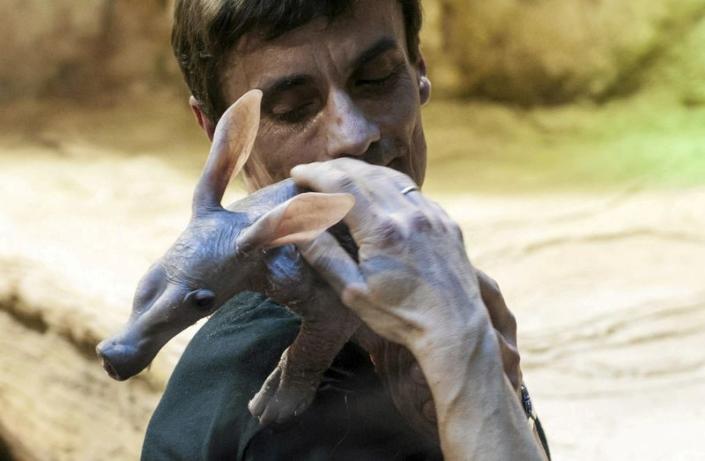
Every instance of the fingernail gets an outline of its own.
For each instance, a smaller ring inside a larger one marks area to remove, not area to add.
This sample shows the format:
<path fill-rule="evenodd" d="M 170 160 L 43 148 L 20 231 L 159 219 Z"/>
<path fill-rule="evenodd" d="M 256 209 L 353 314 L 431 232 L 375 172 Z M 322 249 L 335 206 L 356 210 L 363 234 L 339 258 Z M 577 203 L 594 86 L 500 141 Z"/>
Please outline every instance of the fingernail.
<path fill-rule="evenodd" d="M 298 165 L 294 167 L 290 170 L 290 174 L 292 175 L 300 173 L 303 173 L 304 170 L 308 168 L 315 167 L 321 163 L 319 162 L 313 162 L 306 164 Z"/>

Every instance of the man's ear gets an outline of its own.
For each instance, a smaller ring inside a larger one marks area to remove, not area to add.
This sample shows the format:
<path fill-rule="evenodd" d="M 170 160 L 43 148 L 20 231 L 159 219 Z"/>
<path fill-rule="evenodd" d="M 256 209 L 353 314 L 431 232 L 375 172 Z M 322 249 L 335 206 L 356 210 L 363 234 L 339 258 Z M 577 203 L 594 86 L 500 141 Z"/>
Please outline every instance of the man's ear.
<path fill-rule="evenodd" d="M 189 100 L 189 104 L 198 124 L 207 136 L 210 142 L 213 140 L 214 133 L 216 125 L 213 122 L 204 112 L 201 104 L 194 96 L 190 96 Z"/>
<path fill-rule="evenodd" d="M 301 243 L 312 240 L 343 219 L 354 205 L 355 201 L 353 196 L 348 194 L 304 193 L 296 196 L 268 212 L 243 231 L 238 237 L 235 246 L 237 250 L 246 252 L 255 249 L 276 247 L 291 243 Z"/>
<path fill-rule="evenodd" d="M 421 105 L 425 105 L 430 99 L 432 90 L 432 85 L 427 73 L 427 69 L 425 60 L 423 56 L 419 50 L 419 56 L 418 61 L 416 65 L 417 69 L 417 76 L 419 85 L 419 89 L 420 101 Z"/>

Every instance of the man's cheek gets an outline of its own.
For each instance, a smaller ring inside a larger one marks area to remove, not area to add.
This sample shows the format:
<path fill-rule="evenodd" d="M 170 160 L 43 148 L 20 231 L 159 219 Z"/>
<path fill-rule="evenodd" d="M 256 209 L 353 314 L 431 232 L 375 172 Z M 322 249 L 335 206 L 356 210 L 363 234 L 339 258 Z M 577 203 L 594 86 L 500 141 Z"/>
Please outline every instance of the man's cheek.
<path fill-rule="evenodd" d="M 418 111 L 420 105 L 419 82 L 415 80 L 415 77 L 409 73 L 405 73 L 403 77 L 400 79 L 393 92 L 393 99 L 395 107 L 403 108 L 404 113 L 411 115 L 415 115 Z"/>
<path fill-rule="evenodd" d="M 325 155 L 322 151 L 321 139 L 308 136 L 295 136 L 283 137 L 272 135 L 268 138 L 265 133 L 262 140 L 258 142 L 257 151 L 253 153 L 251 163 L 253 172 L 257 178 L 263 178 L 267 181 L 267 185 L 288 178 L 291 170 L 296 165 L 326 160 Z"/>
<path fill-rule="evenodd" d="M 265 187 L 278 181 L 270 172 L 270 171 L 259 156 L 260 155 L 253 155 L 244 167 L 245 180 L 247 191 L 251 193 L 263 187 Z"/>
<path fill-rule="evenodd" d="M 418 107 L 415 103 L 416 99 L 412 93 L 406 92 L 394 92 L 391 99 L 386 101 L 386 103 L 378 108 L 377 120 L 385 127 L 387 132 L 394 133 L 395 137 L 403 137 L 409 140 L 413 134 L 418 118 Z"/>
<path fill-rule="evenodd" d="M 275 123 L 263 120 L 260 126 L 257 139 L 249 163 L 249 170 L 245 172 L 251 172 L 251 180 L 257 182 L 260 188 L 288 177 L 289 165 L 289 157 L 286 152 L 285 149 L 291 145 L 291 140 L 283 137 Z"/>

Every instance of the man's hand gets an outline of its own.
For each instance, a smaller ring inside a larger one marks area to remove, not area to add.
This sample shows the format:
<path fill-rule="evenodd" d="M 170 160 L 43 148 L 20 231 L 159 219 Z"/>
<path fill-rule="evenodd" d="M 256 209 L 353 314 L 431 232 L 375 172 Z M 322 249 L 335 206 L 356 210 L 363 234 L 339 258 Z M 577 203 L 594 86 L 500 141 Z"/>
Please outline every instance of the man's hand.
<path fill-rule="evenodd" d="M 465 341 L 468 332 L 490 328 L 489 315 L 482 305 L 478 278 L 466 255 L 459 227 L 437 206 L 415 191 L 405 195 L 402 190 L 415 186 L 411 179 L 401 173 L 348 158 L 343 158 L 323 163 L 315 163 L 294 168 L 291 175 L 299 185 L 322 192 L 338 191 L 352 194 L 357 202 L 345 220 L 359 248 L 359 263 L 355 262 L 335 241 L 332 236 L 325 234 L 311 244 L 299 246 L 303 255 L 340 294 L 343 302 L 357 312 L 363 321 L 384 338 L 408 347 L 415 354 L 427 348 L 434 348 L 437 342 Z"/>
<path fill-rule="evenodd" d="M 385 340 L 364 325 L 355 336 L 355 341 L 369 352 L 376 370 L 389 392 L 397 408 L 411 426 L 415 428 L 420 434 L 424 434 L 437 441 L 438 437 L 436 412 L 430 389 L 420 366 L 408 349 L 398 344 Z M 504 372 L 519 396 L 521 381 L 520 358 L 516 344 L 517 327 L 515 318 L 508 308 L 496 282 L 484 273 L 477 271 L 482 299 L 487 309 L 499 342 Z"/>
<path fill-rule="evenodd" d="M 356 205 L 344 220 L 359 248 L 359 262 L 355 262 L 327 232 L 310 244 L 300 246 L 303 256 L 340 294 L 343 301 L 376 333 L 409 349 L 418 361 L 431 390 L 436 410 L 440 440 L 446 459 L 529 460 L 541 458 L 509 380 L 504 376 L 503 365 L 507 361 L 501 338 L 492 327 L 489 314 L 483 302 L 480 280 L 490 281 L 477 273 L 468 260 L 459 227 L 436 205 L 423 197 L 409 178 L 401 173 L 348 158 L 300 166 L 292 169 L 292 176 L 299 185 L 322 192 L 345 192 L 355 196 Z M 510 324 L 503 312 L 497 312 L 500 323 Z M 515 346 L 512 339 L 504 346 Z"/>

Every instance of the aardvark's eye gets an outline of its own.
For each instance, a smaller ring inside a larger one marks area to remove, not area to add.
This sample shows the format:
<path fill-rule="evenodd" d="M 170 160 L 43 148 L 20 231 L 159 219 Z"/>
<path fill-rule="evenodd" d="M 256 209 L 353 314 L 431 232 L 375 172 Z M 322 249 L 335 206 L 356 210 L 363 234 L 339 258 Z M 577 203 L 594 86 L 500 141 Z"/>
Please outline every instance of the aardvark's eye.
<path fill-rule="evenodd" d="M 215 301 L 215 294 L 211 291 L 207 289 L 199 289 L 188 293 L 184 299 L 185 303 L 193 305 L 196 308 L 200 310 L 208 310 L 212 308 Z"/>

